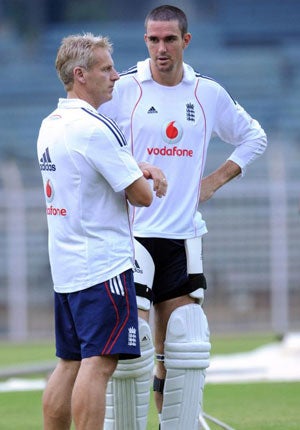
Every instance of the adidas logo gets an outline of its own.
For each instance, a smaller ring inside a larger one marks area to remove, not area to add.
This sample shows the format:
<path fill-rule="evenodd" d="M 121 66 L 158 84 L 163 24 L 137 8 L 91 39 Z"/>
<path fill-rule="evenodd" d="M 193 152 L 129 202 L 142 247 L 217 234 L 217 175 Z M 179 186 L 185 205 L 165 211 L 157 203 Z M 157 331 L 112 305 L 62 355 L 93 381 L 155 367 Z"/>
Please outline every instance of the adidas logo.
<path fill-rule="evenodd" d="M 143 271 L 139 265 L 137 261 L 138 260 L 135 260 L 134 267 L 134 272 L 138 273 L 143 274 Z"/>
<path fill-rule="evenodd" d="M 149 114 L 158 113 L 156 109 L 152 106 L 147 112 Z"/>
<path fill-rule="evenodd" d="M 54 163 L 53 165 L 52 163 L 49 152 L 49 148 L 46 148 L 46 149 L 39 161 L 40 161 L 40 170 L 43 171 L 56 171 L 56 167 Z"/>

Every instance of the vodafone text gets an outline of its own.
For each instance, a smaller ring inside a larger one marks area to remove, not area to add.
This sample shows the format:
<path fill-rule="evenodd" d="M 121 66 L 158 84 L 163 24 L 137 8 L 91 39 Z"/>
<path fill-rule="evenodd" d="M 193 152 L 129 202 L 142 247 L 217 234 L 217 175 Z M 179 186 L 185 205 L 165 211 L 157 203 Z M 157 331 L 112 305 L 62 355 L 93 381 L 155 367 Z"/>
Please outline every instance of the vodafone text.
<path fill-rule="evenodd" d="M 169 148 L 168 149 L 165 145 L 163 148 L 154 147 L 150 148 L 146 148 L 149 155 L 154 155 L 169 156 L 188 157 L 193 157 L 193 150 L 183 149 L 181 149 L 176 146 Z"/>
<path fill-rule="evenodd" d="M 52 206 L 47 207 L 46 210 L 47 215 L 58 216 L 63 216 L 63 217 L 67 215 L 67 210 L 64 208 L 56 208 L 51 205 Z"/>

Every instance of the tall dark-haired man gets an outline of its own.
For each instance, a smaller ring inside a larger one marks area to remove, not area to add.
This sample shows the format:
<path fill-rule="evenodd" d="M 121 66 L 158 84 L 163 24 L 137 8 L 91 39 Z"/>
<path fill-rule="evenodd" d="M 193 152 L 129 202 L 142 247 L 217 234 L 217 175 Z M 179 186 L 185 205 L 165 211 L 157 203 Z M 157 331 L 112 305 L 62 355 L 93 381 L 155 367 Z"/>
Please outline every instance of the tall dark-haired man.
<path fill-rule="evenodd" d="M 199 416 L 202 410 L 202 396 L 206 369 L 209 365 L 210 346 L 208 324 L 202 306 L 206 281 L 203 273 L 202 254 L 202 236 L 207 232 L 206 225 L 199 210 L 199 204 L 211 198 L 218 189 L 238 175 L 243 175 L 247 166 L 265 151 L 267 143 L 266 135 L 259 123 L 250 116 L 228 93 L 223 87 L 213 80 L 201 75 L 183 61 L 184 52 L 191 40 L 185 13 L 177 7 L 166 5 L 153 9 L 146 17 L 144 39 L 150 56 L 121 75 L 115 87 L 112 101 L 103 105 L 100 110 L 116 120 L 130 143 L 132 151 L 137 160 L 144 160 L 162 169 L 168 180 L 168 194 L 163 201 L 156 200 L 150 209 L 134 208 L 133 213 L 137 265 L 135 276 L 140 316 L 144 317 L 141 341 L 142 357 L 118 367 L 113 376 L 105 424 L 107 430 L 127 428 L 134 430 L 145 430 L 147 418 L 148 384 L 152 374 L 150 358 L 152 349 L 150 329 L 146 319 L 153 299 L 155 330 L 154 339 L 157 362 L 154 379 L 155 398 L 160 417 L 161 430 L 197 430 L 199 425 Z M 217 170 L 207 176 L 203 176 L 209 142 L 214 135 L 235 147 L 232 153 Z M 121 387 L 132 394 L 125 399 L 120 397 Z M 152 287 L 152 299 L 148 294 Z M 122 428 L 122 422 L 128 423 Z"/>

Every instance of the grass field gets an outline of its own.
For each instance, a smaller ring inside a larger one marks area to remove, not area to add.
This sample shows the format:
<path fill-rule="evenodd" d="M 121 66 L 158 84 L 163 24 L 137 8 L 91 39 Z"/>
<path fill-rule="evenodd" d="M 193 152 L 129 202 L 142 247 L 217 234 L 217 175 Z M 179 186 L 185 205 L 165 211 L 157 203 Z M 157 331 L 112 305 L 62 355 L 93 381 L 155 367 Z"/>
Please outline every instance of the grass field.
<path fill-rule="evenodd" d="M 223 384 L 207 384 L 205 389 L 204 402 L 205 412 L 225 422 L 233 428 L 237 430 L 300 430 L 300 413 L 299 409 L 300 391 L 300 382 L 292 383 L 257 383 Z M 0 393 L 0 430 L 42 430 L 41 401 L 41 391 L 29 391 L 27 392 Z M 34 361 L 39 362 L 44 360 L 48 361 L 53 358 L 53 345 L 45 342 L 37 344 L 13 345 L 1 342 L 0 367 L 17 364 L 31 363 Z M 232 336 L 212 339 L 213 349 L 212 354 L 230 353 L 248 351 L 269 342 L 274 342 L 273 336 L 254 336 L 248 335 L 241 337 Z M 152 397 L 149 418 L 148 430 L 158 430 L 157 419 L 153 402 Z M 217 430 L 217 426 L 209 422 L 211 430 Z"/>

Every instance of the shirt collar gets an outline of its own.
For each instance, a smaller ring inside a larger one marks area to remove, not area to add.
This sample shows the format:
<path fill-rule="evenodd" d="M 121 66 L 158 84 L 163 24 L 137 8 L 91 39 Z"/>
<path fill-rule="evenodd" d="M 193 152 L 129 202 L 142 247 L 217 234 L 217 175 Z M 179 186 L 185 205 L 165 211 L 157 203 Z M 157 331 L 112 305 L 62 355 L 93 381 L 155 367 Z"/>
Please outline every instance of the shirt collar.
<path fill-rule="evenodd" d="M 94 113 L 98 113 L 96 109 L 87 102 L 85 100 L 72 98 L 69 99 L 65 98 L 59 98 L 58 104 L 58 108 L 70 109 L 79 108 L 84 108 Z"/>
<path fill-rule="evenodd" d="M 139 61 L 137 64 L 137 71 L 139 79 L 141 82 L 154 80 L 152 78 L 150 67 L 150 58 L 147 59 L 143 61 Z M 183 68 L 184 72 L 182 82 L 189 84 L 191 84 L 195 79 L 195 73 L 192 67 L 188 65 L 185 63 L 183 63 Z"/>

